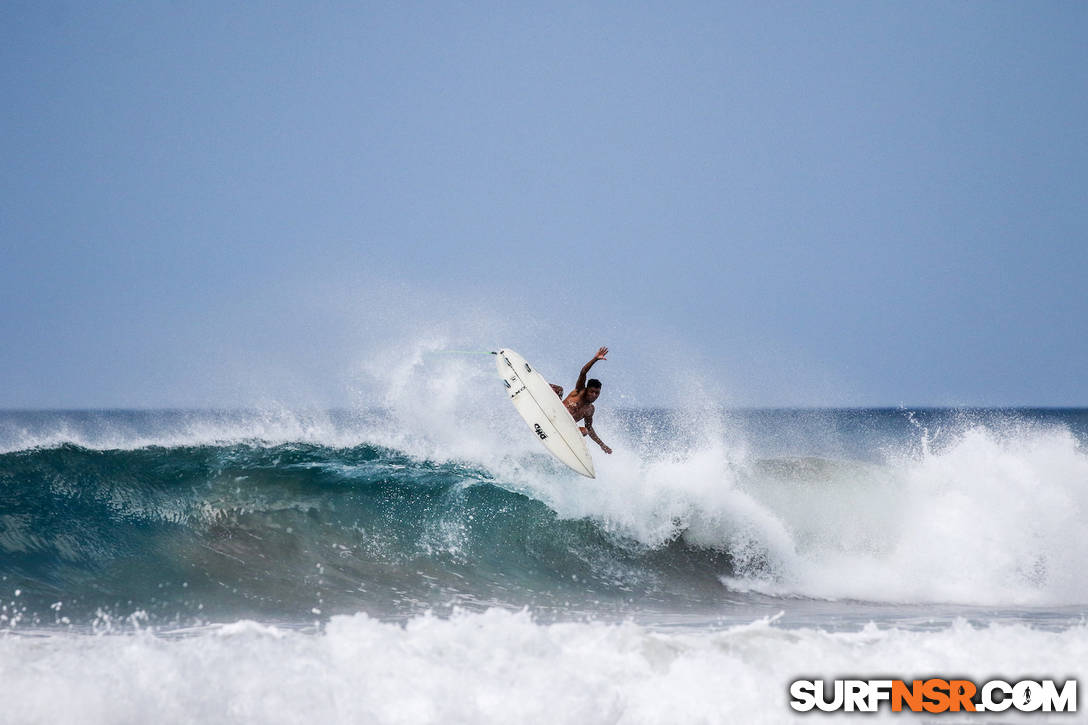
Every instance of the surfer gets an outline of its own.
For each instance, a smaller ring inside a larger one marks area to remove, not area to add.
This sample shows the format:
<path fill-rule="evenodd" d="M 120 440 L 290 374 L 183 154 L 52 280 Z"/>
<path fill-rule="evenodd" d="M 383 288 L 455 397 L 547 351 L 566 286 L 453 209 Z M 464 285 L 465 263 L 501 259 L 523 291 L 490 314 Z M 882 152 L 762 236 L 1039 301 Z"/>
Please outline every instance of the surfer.
<path fill-rule="evenodd" d="M 585 425 L 578 427 L 584 436 L 588 435 L 591 439 L 597 443 L 606 454 L 611 454 L 612 450 L 599 437 L 593 428 L 592 422 L 595 409 L 593 404 L 600 395 L 602 384 L 597 378 L 587 380 L 587 375 L 591 367 L 599 360 L 605 360 L 608 353 L 608 347 L 601 347 L 593 358 L 582 368 L 574 389 L 564 400 L 563 395 L 563 387 L 551 383 L 552 388 L 563 401 L 563 403 L 576 422 L 584 419 Z"/>

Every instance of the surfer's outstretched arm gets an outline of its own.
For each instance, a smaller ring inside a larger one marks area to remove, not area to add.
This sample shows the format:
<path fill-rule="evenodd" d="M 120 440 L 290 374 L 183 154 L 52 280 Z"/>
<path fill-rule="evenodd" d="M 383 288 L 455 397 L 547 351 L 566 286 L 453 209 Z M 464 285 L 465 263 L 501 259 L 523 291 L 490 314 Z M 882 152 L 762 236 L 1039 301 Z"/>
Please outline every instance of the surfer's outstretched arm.
<path fill-rule="evenodd" d="M 612 449 L 605 444 L 599 437 L 592 426 L 593 414 L 592 410 L 585 415 L 585 425 L 582 429 L 583 435 L 587 435 L 600 446 L 603 451 L 607 454 L 612 454 Z"/>
<path fill-rule="evenodd" d="M 587 376 L 590 369 L 598 360 L 605 360 L 608 353 L 608 347 L 601 347 L 593 358 L 581 369 L 580 374 L 576 383 L 575 391 L 583 390 L 586 386 Z"/>

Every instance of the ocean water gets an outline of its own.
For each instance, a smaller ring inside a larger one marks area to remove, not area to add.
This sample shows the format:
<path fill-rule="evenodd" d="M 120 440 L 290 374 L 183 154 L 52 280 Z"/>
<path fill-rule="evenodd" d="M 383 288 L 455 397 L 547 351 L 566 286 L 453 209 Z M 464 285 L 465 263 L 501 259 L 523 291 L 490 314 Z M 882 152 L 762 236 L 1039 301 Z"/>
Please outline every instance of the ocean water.
<path fill-rule="evenodd" d="M 1080 678 L 1088 661 L 1088 410 L 830 410 L 614 409 L 603 398 L 595 425 L 616 453 L 607 457 L 591 445 L 599 477 L 584 480 L 550 459 L 488 380 L 479 386 L 401 386 L 375 408 L 329 411 L 0 411 L 0 700 L 3 722 L 543 722 L 568 723 L 785 722 L 826 717 L 790 711 L 787 684 L 796 678 L 961 676 L 971 679 Z M 996 722 L 1083 722 L 1077 715 L 1002 714 Z M 978 717 L 943 715 L 939 722 L 979 722 Z M 871 719 L 923 719 L 885 711 Z"/>

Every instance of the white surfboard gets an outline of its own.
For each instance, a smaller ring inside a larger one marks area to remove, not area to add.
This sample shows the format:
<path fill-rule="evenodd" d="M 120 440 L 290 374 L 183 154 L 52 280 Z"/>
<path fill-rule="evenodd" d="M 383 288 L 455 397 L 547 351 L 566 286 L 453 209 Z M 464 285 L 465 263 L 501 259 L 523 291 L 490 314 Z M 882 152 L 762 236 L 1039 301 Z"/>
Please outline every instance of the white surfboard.
<path fill-rule="evenodd" d="M 517 411 L 526 422 L 533 433 L 555 457 L 575 471 L 590 478 L 595 478 L 595 470 L 585 442 L 577 424 L 560 399 L 541 374 L 533 368 L 516 352 L 504 349 L 497 352 L 496 362 L 499 375 L 503 379 L 507 392 Z"/>

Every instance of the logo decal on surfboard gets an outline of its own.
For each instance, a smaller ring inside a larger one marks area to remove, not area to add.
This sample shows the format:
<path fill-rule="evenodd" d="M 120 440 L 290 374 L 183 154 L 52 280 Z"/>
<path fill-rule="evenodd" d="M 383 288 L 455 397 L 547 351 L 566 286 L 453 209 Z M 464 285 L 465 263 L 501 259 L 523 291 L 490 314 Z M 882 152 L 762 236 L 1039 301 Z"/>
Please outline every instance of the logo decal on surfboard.
<path fill-rule="evenodd" d="M 541 440 L 543 440 L 548 437 L 541 427 L 539 423 L 534 423 L 534 429 Z"/>

